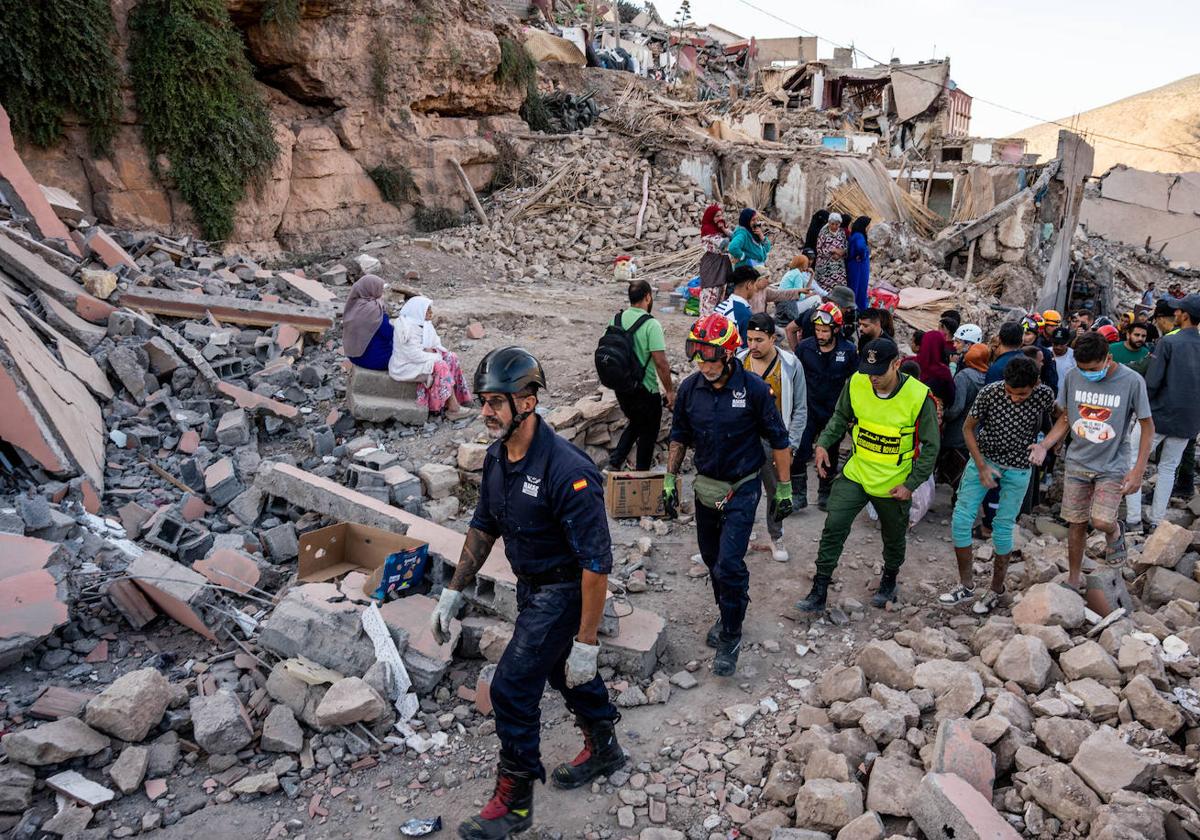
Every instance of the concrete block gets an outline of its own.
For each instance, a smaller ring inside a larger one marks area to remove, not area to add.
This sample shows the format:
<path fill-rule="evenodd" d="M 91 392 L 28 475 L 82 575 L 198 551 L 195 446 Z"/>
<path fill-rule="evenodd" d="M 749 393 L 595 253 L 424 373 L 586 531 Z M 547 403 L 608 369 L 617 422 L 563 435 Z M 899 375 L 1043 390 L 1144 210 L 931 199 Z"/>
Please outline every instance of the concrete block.
<path fill-rule="evenodd" d="M 373 645 L 361 626 L 361 606 L 337 599 L 342 597 L 336 586 L 326 583 L 311 583 L 292 588 L 263 624 L 259 639 L 260 646 L 284 658 L 303 657 L 345 675 L 361 676 L 375 661 Z M 407 644 L 407 637 L 399 637 L 394 632 L 393 636 L 402 651 Z"/>
<path fill-rule="evenodd" d="M 910 814 L 927 840 L 1019 840 L 1020 836 L 1016 831 L 975 788 L 959 777 L 949 774 L 928 773 L 923 779 L 916 793 L 910 801 Z"/>
<path fill-rule="evenodd" d="M 210 465 L 204 472 L 204 478 L 206 490 L 213 504 L 219 507 L 225 506 L 243 492 L 244 488 L 237 476 L 232 460 L 228 458 L 223 458 Z"/>
<path fill-rule="evenodd" d="M 298 555 L 298 539 L 294 523 L 286 522 L 261 532 L 262 540 L 267 554 L 273 562 L 280 563 L 295 559 Z"/>
<path fill-rule="evenodd" d="M 252 726 L 245 710 L 236 695 L 223 689 L 211 695 L 193 697 L 190 702 L 193 734 L 197 744 L 211 755 L 238 753 L 252 742 Z"/>
<path fill-rule="evenodd" d="M 251 443 L 251 421 L 245 410 L 240 408 L 236 408 L 223 414 L 217 424 L 216 435 L 218 442 L 227 446 L 241 446 Z"/>
<path fill-rule="evenodd" d="M 632 613 L 620 619 L 619 631 L 614 637 L 603 639 L 599 660 L 600 664 L 612 666 L 617 672 L 642 679 L 648 679 L 657 668 L 660 658 L 665 654 L 667 645 L 667 628 L 665 619 L 656 613 L 635 606 Z"/>
<path fill-rule="evenodd" d="M 451 666 L 454 652 L 462 632 L 461 622 L 456 619 L 452 621 L 450 639 L 446 644 L 438 644 L 429 628 L 429 617 L 438 603 L 433 599 L 419 594 L 385 603 L 380 609 L 385 622 L 394 634 L 406 635 L 408 642 L 407 649 L 403 651 L 403 659 L 417 694 L 431 693 Z"/>
<path fill-rule="evenodd" d="M 417 470 L 427 497 L 436 500 L 446 498 L 452 494 L 459 484 L 459 477 L 457 468 L 447 465 L 435 463 L 430 463 L 422 466 Z"/>
<path fill-rule="evenodd" d="M 482 471 L 488 447 L 486 444 L 469 442 L 460 444 L 457 453 L 457 464 L 459 469 L 470 472 Z"/>
<path fill-rule="evenodd" d="M 355 366 L 351 372 L 347 389 L 348 410 L 356 419 L 374 422 L 393 421 L 409 425 L 423 425 L 428 419 L 428 410 L 416 402 L 417 382 L 398 382 L 392 379 L 386 371 L 374 371 Z"/>

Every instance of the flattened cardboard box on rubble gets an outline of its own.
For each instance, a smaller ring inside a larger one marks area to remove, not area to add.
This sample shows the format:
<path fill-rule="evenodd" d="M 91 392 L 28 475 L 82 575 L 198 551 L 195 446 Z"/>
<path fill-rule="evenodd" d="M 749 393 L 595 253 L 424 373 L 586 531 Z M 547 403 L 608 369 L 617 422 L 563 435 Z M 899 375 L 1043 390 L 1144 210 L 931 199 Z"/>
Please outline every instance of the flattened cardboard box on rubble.
<path fill-rule="evenodd" d="M 429 547 L 425 542 L 372 527 L 351 523 L 341 523 L 307 533 L 299 539 L 298 579 L 306 583 L 330 581 L 356 571 L 368 574 L 362 590 L 367 598 L 382 600 L 388 592 L 406 590 L 420 583 L 427 565 Z"/>
<path fill-rule="evenodd" d="M 660 472 L 639 471 L 609 473 L 606 481 L 605 498 L 607 512 L 613 519 L 649 517 L 661 517 L 665 514 L 662 497 L 664 474 Z"/>

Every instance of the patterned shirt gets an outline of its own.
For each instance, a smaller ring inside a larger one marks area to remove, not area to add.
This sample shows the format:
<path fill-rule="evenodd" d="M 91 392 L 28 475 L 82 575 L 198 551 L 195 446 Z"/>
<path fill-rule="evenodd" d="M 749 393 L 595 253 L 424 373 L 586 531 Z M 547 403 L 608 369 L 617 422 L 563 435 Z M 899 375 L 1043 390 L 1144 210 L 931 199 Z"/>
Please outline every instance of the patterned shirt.
<path fill-rule="evenodd" d="M 1025 401 L 1016 404 L 1008 397 L 1003 381 L 985 385 L 979 392 L 969 412 L 969 416 L 976 418 L 975 434 L 981 454 L 988 460 L 1001 467 L 1013 469 L 1029 469 L 1029 446 L 1035 443 L 1045 414 L 1054 404 L 1054 393 L 1047 385 L 1039 384 Z"/>

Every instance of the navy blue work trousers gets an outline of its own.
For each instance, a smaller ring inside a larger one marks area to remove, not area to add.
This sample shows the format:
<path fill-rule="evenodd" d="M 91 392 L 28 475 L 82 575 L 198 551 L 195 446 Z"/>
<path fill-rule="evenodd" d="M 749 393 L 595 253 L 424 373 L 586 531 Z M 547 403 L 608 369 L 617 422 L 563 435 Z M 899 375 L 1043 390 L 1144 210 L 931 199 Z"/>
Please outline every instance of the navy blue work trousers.
<path fill-rule="evenodd" d="M 756 479 L 741 485 L 720 511 L 706 507 L 696 500 L 695 511 L 699 551 L 709 571 L 715 600 L 719 610 L 723 632 L 730 637 L 740 636 L 742 625 L 749 602 L 749 572 L 745 560 L 763 485 Z"/>
<path fill-rule="evenodd" d="M 569 582 L 533 588 L 519 582 L 517 595 L 519 611 L 512 638 L 498 664 L 490 690 L 502 756 L 522 771 L 533 773 L 545 782 L 545 771 L 540 759 L 540 703 L 547 683 L 562 694 L 570 711 L 587 722 L 614 721 L 620 717 L 599 674 L 581 686 L 568 688 L 565 681 L 565 665 L 580 624 L 582 597 L 580 582 Z"/>

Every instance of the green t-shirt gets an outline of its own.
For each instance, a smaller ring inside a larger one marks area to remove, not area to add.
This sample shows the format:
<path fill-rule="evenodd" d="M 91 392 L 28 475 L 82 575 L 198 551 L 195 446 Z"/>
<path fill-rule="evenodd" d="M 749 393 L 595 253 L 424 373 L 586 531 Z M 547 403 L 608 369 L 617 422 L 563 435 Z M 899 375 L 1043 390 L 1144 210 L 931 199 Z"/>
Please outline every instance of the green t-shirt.
<path fill-rule="evenodd" d="M 1118 341 L 1110 344 L 1110 352 L 1114 360 L 1121 364 L 1127 365 L 1140 360 L 1148 356 L 1150 352 L 1148 347 L 1144 346 L 1135 351 L 1130 350 L 1124 341 Z"/>
<path fill-rule="evenodd" d="M 638 329 L 634 336 L 634 348 L 638 363 L 645 368 L 643 383 L 649 393 L 659 393 L 659 387 L 656 369 L 651 359 L 651 353 L 666 350 L 664 330 L 657 319 L 651 318 Z M 644 310 L 634 307 L 629 307 L 621 313 L 621 327 L 628 330 L 642 316 L 646 314 Z"/>

